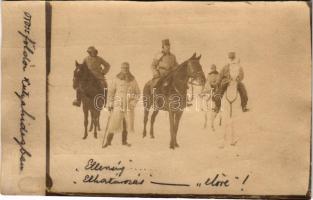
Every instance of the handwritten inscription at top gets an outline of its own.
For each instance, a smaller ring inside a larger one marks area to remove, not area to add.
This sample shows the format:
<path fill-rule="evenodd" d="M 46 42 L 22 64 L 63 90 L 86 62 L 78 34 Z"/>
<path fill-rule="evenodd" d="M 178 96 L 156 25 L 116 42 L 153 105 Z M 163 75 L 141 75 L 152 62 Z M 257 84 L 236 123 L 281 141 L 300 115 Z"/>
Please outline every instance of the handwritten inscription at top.
<path fill-rule="evenodd" d="M 22 35 L 23 41 L 23 53 L 22 62 L 23 70 L 24 72 L 31 62 L 31 58 L 30 55 L 33 55 L 35 51 L 35 47 L 36 43 L 30 36 L 31 32 L 31 28 L 32 22 L 31 23 L 32 17 L 32 15 L 28 12 L 24 12 L 24 19 L 23 17 L 24 23 L 24 30 L 23 32 L 19 31 L 18 32 L 21 37 Z"/>
<path fill-rule="evenodd" d="M 31 157 L 32 155 L 30 151 L 25 147 L 27 143 L 25 138 L 30 132 L 28 127 L 31 125 L 31 121 L 35 120 L 35 116 L 29 112 L 26 108 L 29 103 L 29 101 L 31 94 L 30 85 L 31 87 L 31 80 L 27 76 L 23 76 L 21 83 L 21 88 L 20 92 L 13 92 L 18 97 L 20 105 L 20 111 L 19 115 L 20 115 L 18 124 L 19 126 L 19 137 L 13 137 L 14 141 L 19 147 L 19 151 L 20 155 L 19 159 L 20 167 L 19 166 L 20 171 L 23 171 L 26 160 L 26 157 Z M 22 36 L 23 41 L 22 45 L 23 47 L 22 58 L 21 62 L 23 71 L 24 73 L 27 67 L 31 65 L 31 55 L 35 54 L 35 48 L 36 42 L 30 37 L 31 31 L 32 19 L 32 15 L 28 12 L 24 12 L 23 17 L 23 21 L 24 27 L 23 31 L 17 31 L 20 36 Z"/>

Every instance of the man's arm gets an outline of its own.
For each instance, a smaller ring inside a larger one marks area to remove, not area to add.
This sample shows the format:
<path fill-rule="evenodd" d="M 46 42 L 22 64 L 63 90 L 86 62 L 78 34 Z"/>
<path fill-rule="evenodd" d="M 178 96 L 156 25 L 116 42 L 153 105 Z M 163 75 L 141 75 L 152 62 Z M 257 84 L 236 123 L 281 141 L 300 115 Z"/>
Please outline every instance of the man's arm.
<path fill-rule="evenodd" d="M 174 64 L 173 69 L 175 69 L 178 65 L 178 63 L 175 55 L 173 55 L 174 59 Z"/>
<path fill-rule="evenodd" d="M 104 68 L 103 67 L 102 72 L 105 76 L 106 72 L 107 74 L 110 69 L 110 64 L 104 60 L 104 59 L 100 57 L 101 63 L 102 64 Z"/>
<path fill-rule="evenodd" d="M 244 72 L 242 67 L 239 68 L 239 73 L 237 77 L 237 81 L 242 81 L 244 78 Z"/>
<path fill-rule="evenodd" d="M 159 54 L 156 55 L 153 60 L 151 66 L 152 71 L 153 75 L 153 77 L 157 77 L 160 76 L 160 73 L 157 68 L 158 68 L 159 63 L 163 55 L 159 53 Z"/>
<path fill-rule="evenodd" d="M 116 91 L 116 81 L 113 80 L 111 85 L 108 89 L 108 105 L 109 111 L 113 109 L 114 104 L 114 100 Z"/>

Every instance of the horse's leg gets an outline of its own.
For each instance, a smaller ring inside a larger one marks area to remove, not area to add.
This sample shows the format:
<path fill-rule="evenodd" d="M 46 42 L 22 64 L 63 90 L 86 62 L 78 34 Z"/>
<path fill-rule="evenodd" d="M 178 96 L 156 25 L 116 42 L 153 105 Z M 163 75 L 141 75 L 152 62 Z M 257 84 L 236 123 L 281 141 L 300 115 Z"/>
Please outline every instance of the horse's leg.
<path fill-rule="evenodd" d="M 98 111 L 97 114 L 96 122 L 97 122 L 98 131 L 101 131 L 100 124 L 100 112 L 102 111 Z"/>
<path fill-rule="evenodd" d="M 170 111 L 169 110 L 169 114 L 170 128 L 170 137 L 171 135 L 170 142 L 170 148 L 173 149 L 175 148 L 174 132 L 174 112 Z"/>
<path fill-rule="evenodd" d="M 183 113 L 183 111 L 177 111 L 176 113 L 175 111 L 174 123 L 175 121 L 174 128 L 174 143 L 175 147 L 179 147 L 178 143 L 177 142 L 177 134 L 179 126 L 179 123 Z"/>
<path fill-rule="evenodd" d="M 90 133 L 93 129 L 94 127 L 93 119 L 95 117 L 93 116 L 94 114 L 92 110 L 93 109 L 90 110 L 91 116 L 91 121 L 89 129 Z"/>
<path fill-rule="evenodd" d="M 229 125 L 229 121 L 227 121 L 224 126 L 225 126 L 224 129 L 224 136 L 223 134 L 222 145 L 221 143 L 220 148 L 224 148 L 226 143 L 227 143 L 229 129 L 230 123 Z"/>
<path fill-rule="evenodd" d="M 146 127 L 148 120 L 149 113 L 149 109 L 146 109 L 145 107 L 144 112 L 144 124 L 143 137 L 146 137 Z"/>
<path fill-rule="evenodd" d="M 235 122 L 231 121 L 231 128 L 230 126 L 231 130 L 230 128 L 231 134 L 231 145 L 234 146 L 237 144 L 238 140 L 238 139 L 235 134 L 234 123 Z"/>
<path fill-rule="evenodd" d="M 215 131 L 215 129 L 214 122 L 218 113 L 217 113 L 213 111 L 211 111 L 211 130 L 214 131 Z"/>
<path fill-rule="evenodd" d="M 157 115 L 159 111 L 158 110 L 154 110 L 151 116 L 150 123 L 150 137 L 153 138 L 154 138 L 154 123 Z"/>
<path fill-rule="evenodd" d="M 144 115 L 144 120 L 143 134 L 143 138 L 146 137 L 146 127 L 148 120 L 149 115 L 149 111 L 152 106 L 152 101 L 153 103 L 151 92 L 151 81 L 149 81 L 149 82 L 145 84 L 143 91 L 143 99 Z"/>
<path fill-rule="evenodd" d="M 97 114 L 98 110 L 97 112 L 94 108 L 92 111 L 93 113 L 92 118 L 92 122 L 94 125 L 94 137 L 97 138 L 97 122 L 98 124 L 97 119 Z"/>
<path fill-rule="evenodd" d="M 207 126 L 207 111 L 204 111 L 204 124 L 203 128 L 204 130 Z"/>
<path fill-rule="evenodd" d="M 88 125 L 88 115 L 89 109 L 83 104 L 84 119 L 84 129 L 85 127 L 83 139 L 86 139 L 88 135 L 87 129 Z"/>

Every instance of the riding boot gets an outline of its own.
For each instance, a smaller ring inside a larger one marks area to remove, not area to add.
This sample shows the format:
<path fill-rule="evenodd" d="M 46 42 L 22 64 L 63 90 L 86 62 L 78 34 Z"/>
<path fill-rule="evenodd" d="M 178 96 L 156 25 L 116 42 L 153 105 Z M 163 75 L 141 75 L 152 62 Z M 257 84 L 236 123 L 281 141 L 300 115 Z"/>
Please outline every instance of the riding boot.
<path fill-rule="evenodd" d="M 124 145 L 129 147 L 132 145 L 127 142 L 127 138 L 128 132 L 127 131 L 123 131 L 122 134 L 122 145 Z"/>
<path fill-rule="evenodd" d="M 242 111 L 245 112 L 249 111 L 248 107 L 247 109 L 247 104 L 248 100 L 247 91 L 243 83 L 242 82 L 238 82 L 238 86 L 237 84 L 239 94 L 240 94 L 241 101 Z"/>
<path fill-rule="evenodd" d="M 76 91 L 76 98 L 73 103 L 74 106 L 80 107 L 81 103 L 81 92 L 78 88 Z"/>
<path fill-rule="evenodd" d="M 106 144 L 102 147 L 105 148 L 111 145 L 112 140 L 114 135 L 113 133 L 109 133 L 107 137 L 107 139 Z"/>

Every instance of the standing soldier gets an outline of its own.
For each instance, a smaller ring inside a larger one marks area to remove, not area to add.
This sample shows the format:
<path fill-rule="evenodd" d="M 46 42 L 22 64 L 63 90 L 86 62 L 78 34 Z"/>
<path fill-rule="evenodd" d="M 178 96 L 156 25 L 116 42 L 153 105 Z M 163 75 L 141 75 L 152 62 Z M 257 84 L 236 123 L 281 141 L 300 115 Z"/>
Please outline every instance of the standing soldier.
<path fill-rule="evenodd" d="M 173 70 L 178 66 L 175 55 L 170 52 L 170 43 L 169 39 L 165 39 L 163 40 L 162 41 L 162 51 L 156 55 L 154 59 L 153 58 L 152 66 L 151 64 L 153 75 L 152 84 L 152 88 L 154 88 L 157 84 L 160 79 L 161 78 L 165 77 L 169 72 Z M 163 86 L 167 86 L 169 82 L 165 82 Z"/>
<path fill-rule="evenodd" d="M 87 65 L 88 68 L 97 79 L 103 88 L 107 88 L 107 84 L 104 77 L 108 72 L 110 68 L 110 67 L 109 63 L 105 61 L 102 57 L 98 56 L 98 52 L 96 48 L 92 46 L 88 48 L 87 51 L 89 55 L 85 58 L 83 62 Z M 75 88 L 76 90 L 76 100 L 74 100 L 73 105 L 79 107 L 81 104 L 81 93 L 79 88 Z M 101 67 L 102 65 L 103 67 L 103 68 Z"/>
<path fill-rule="evenodd" d="M 129 64 L 125 61 L 121 66 L 121 72 L 117 75 L 112 84 L 109 88 L 108 95 L 108 100 L 109 110 L 111 114 L 110 120 L 108 124 L 108 133 L 105 145 L 103 146 L 104 148 L 110 145 L 113 138 L 114 134 L 122 130 L 122 144 L 127 146 L 131 146 L 127 141 L 128 131 L 131 129 L 133 117 L 132 113 L 139 99 L 140 95 L 140 91 L 137 82 L 134 77 L 131 73 L 129 69 Z"/>

